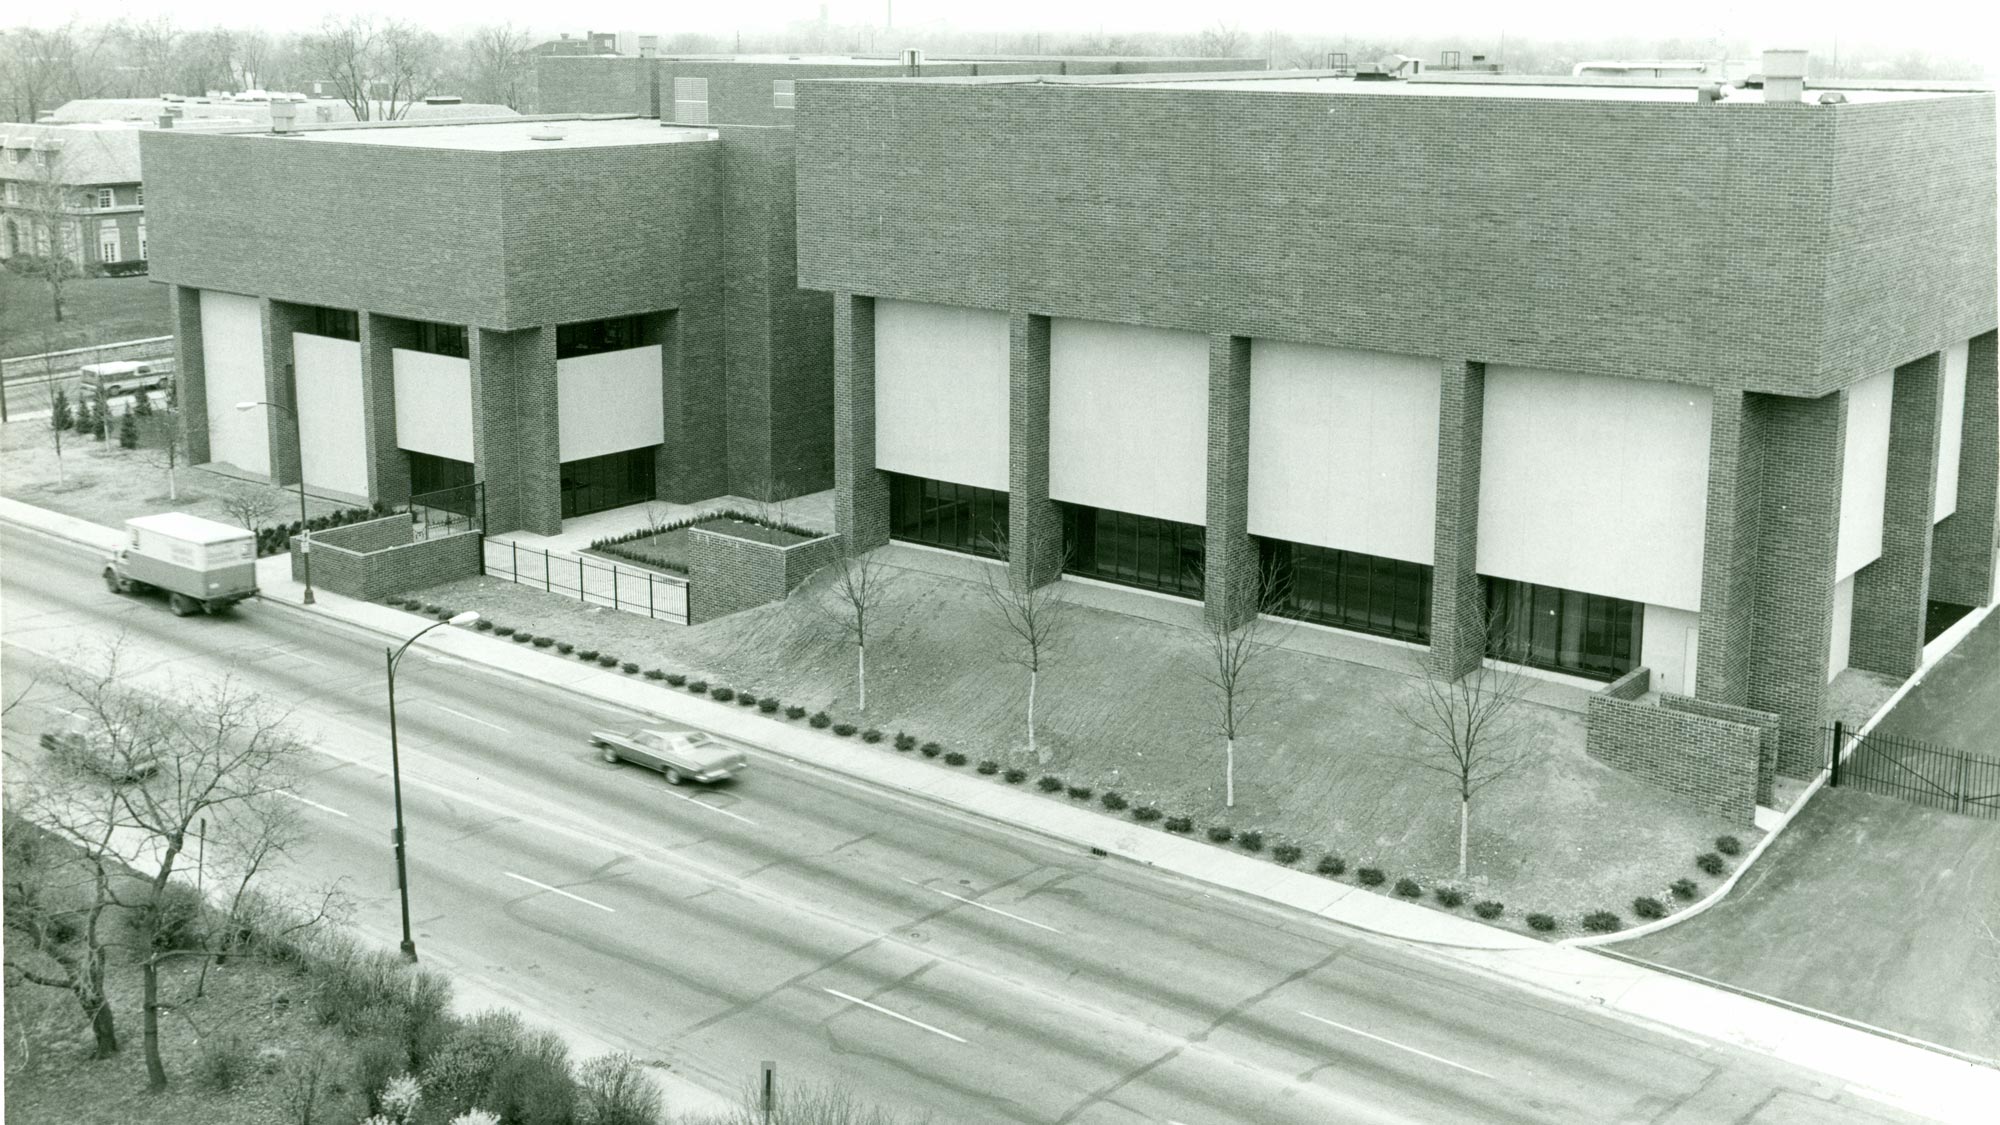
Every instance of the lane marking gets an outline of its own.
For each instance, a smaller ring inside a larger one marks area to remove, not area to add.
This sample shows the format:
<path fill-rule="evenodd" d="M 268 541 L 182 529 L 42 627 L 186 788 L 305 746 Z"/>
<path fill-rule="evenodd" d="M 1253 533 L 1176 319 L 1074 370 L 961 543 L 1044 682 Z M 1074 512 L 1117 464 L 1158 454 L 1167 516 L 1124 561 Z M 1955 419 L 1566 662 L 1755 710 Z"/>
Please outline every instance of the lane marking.
<path fill-rule="evenodd" d="M 718 807 L 708 805 L 694 797 L 679 793 L 668 787 L 666 791 L 667 795 L 677 798 L 710 812 L 736 820 L 755 827 L 756 822 L 751 819 Z"/>
<path fill-rule="evenodd" d="M 278 654 L 285 656 L 322 668 L 329 668 L 331 667 L 323 662 L 295 651 L 285 651 Z"/>
<path fill-rule="evenodd" d="M 1059 929 L 997 908 L 971 898 L 966 897 L 904 877 L 900 880 L 918 888 L 929 890 L 962 903 L 1059 935 L 1064 933 Z"/>
<path fill-rule="evenodd" d="M 826 992 L 836 997 L 864 1007 L 961 1044 L 967 1044 L 967 1040 L 944 1030 L 862 999 L 834 989 L 822 987 L 822 991 Z"/>
<path fill-rule="evenodd" d="M 503 734 L 511 733 L 508 729 L 429 699 L 420 699 L 412 702 L 422 703 L 455 716 L 461 719 L 488 727 Z"/>
<path fill-rule="evenodd" d="M 604 905 L 567 891 L 526 877 L 512 872 L 503 872 L 506 876 L 541 889 L 573 900 L 606 912 L 616 913 L 615 908 Z"/>
<path fill-rule="evenodd" d="M 280 795 L 301 803 L 344 818 L 352 819 L 348 813 L 304 797 L 288 790 L 278 790 Z"/>
<path fill-rule="evenodd" d="M 1298 1014 L 1304 1017 L 1359 1036 L 1382 1043 L 1436 1062 L 1492 1080 L 1497 1080 L 1491 1075 L 1471 1067 L 1424 1051 L 1299 1009 Z"/>

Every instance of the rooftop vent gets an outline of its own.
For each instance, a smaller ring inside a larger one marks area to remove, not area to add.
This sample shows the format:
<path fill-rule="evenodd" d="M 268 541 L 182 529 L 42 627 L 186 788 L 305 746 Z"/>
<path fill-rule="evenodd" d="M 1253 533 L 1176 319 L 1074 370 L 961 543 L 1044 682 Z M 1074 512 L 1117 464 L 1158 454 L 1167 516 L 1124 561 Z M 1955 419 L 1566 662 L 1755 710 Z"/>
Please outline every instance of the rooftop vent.
<path fill-rule="evenodd" d="M 431 95 L 424 98 L 425 105 L 458 105 L 463 104 L 463 97 L 454 95 Z"/>
<path fill-rule="evenodd" d="M 175 118 L 172 114 L 161 114 L 157 119 L 157 127 L 163 129 L 169 129 L 174 126 Z"/>
<path fill-rule="evenodd" d="M 906 48 L 901 51 L 901 65 L 913 74 L 920 70 L 924 61 L 922 49 Z"/>
<path fill-rule="evenodd" d="M 1837 105 L 1846 103 L 1848 99 L 1843 93 L 1836 91 L 1827 91 L 1821 93 L 1818 98 L 1818 103 L 1822 105 Z"/>
<path fill-rule="evenodd" d="M 546 123 L 535 126 L 529 134 L 531 140 L 547 142 L 559 142 L 566 139 L 566 129 L 563 125 L 555 123 Z"/>
<path fill-rule="evenodd" d="M 290 133 L 293 128 L 295 108 L 291 102 L 282 99 L 272 101 L 269 108 L 272 133 L 279 134 Z"/>
<path fill-rule="evenodd" d="M 637 37 L 638 53 L 641 58 L 653 58 L 657 56 L 658 50 L 658 35 L 641 35 Z"/>
<path fill-rule="evenodd" d="M 1697 103 L 1702 104 L 1713 104 L 1722 100 L 1726 96 L 1722 85 L 1711 83 L 1700 86 L 1697 90 Z"/>
<path fill-rule="evenodd" d="M 1763 54 L 1763 101 L 1772 104 L 1797 103 L 1802 100 L 1807 57 L 1807 51 L 1792 49 L 1766 50 Z"/>

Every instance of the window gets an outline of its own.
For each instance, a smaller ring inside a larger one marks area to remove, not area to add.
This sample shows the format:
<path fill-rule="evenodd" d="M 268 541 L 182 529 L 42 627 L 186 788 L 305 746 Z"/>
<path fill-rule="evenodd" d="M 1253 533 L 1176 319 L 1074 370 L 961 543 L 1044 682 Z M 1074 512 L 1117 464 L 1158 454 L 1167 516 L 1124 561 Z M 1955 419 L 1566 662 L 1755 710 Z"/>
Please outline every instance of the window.
<path fill-rule="evenodd" d="M 1259 539 L 1260 574 L 1276 588 L 1265 591 L 1270 613 L 1312 622 L 1428 644 L 1432 572 L 1428 565 L 1277 540 Z"/>
<path fill-rule="evenodd" d="M 148 259 L 146 223 L 143 217 L 138 221 L 137 228 L 138 254 L 139 259 L 143 261 Z"/>
<path fill-rule="evenodd" d="M 773 90 L 773 109 L 795 109 L 795 80 L 774 80 L 772 84 Z"/>
<path fill-rule="evenodd" d="M 410 491 L 413 496 L 422 496 L 471 485 L 474 480 L 474 467 L 471 463 L 407 450 L 410 474 Z"/>
<path fill-rule="evenodd" d="M 1195 599 L 1202 598 L 1206 532 L 1202 527 L 1131 514 L 1062 503 L 1063 541 L 1068 573 Z"/>
<path fill-rule="evenodd" d="M 315 306 L 308 306 L 308 315 L 303 318 L 305 323 L 301 330 L 310 334 L 355 341 L 359 341 L 359 319 L 357 311 Z"/>
<path fill-rule="evenodd" d="M 560 516 L 567 518 L 649 501 L 656 497 L 655 470 L 657 445 L 565 463 L 560 466 Z"/>
<path fill-rule="evenodd" d="M 890 474 L 890 534 L 894 538 L 991 558 L 1003 558 L 1008 525 L 1008 493 L 898 474 Z"/>
<path fill-rule="evenodd" d="M 1602 680 L 1612 680 L 1634 668 L 1642 640 L 1643 604 L 1516 581 L 1488 577 L 1483 579 L 1489 624 L 1488 655 L 1524 664 Z"/>
<path fill-rule="evenodd" d="M 51 239 L 48 229 L 45 224 L 38 220 L 34 224 L 35 245 L 37 256 L 45 258 L 49 256 L 51 249 Z"/>
<path fill-rule="evenodd" d="M 143 205 L 144 201 L 143 184 L 135 185 L 135 192 L 134 205 Z"/>
<path fill-rule="evenodd" d="M 644 343 L 644 317 L 631 316 L 561 325 L 557 331 L 557 358 L 562 359 L 638 347 Z"/>
<path fill-rule="evenodd" d="M 98 261 L 106 263 L 122 261 L 120 232 L 117 223 L 113 220 L 105 220 L 100 226 L 98 244 Z"/>
<path fill-rule="evenodd" d="M 469 357 L 468 332 L 465 326 L 418 321 L 415 325 L 414 350 L 434 354 L 464 358 Z"/>
<path fill-rule="evenodd" d="M 10 204 L 18 204 L 20 200 L 18 186 L 16 182 L 10 181 L 5 184 L 4 195 L 5 201 Z"/>
<path fill-rule="evenodd" d="M 96 196 L 96 207 L 103 209 L 109 209 L 115 205 L 115 195 L 112 188 L 105 187 L 97 189 Z"/>
<path fill-rule="evenodd" d="M 674 78 L 673 83 L 673 122 L 699 125 L 708 123 L 708 80 L 704 78 Z"/>

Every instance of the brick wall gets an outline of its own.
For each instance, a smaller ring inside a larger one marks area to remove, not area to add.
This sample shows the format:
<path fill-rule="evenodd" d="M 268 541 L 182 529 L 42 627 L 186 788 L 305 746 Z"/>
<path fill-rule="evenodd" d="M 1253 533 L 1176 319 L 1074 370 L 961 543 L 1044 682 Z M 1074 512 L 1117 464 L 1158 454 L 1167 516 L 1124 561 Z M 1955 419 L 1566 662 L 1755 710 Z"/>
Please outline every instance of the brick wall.
<path fill-rule="evenodd" d="M 1707 496 L 1704 519 L 1704 545 L 1696 688 L 1699 697 L 1721 703 L 1742 704 L 1749 696 L 1748 665 L 1755 614 L 1759 519 L 1765 437 L 1761 397 L 1744 393 L 1739 387 L 1720 387 L 1712 394 Z"/>
<path fill-rule="evenodd" d="M 1008 543 L 1007 550 L 1011 586 L 1023 590 L 1039 588 L 1060 578 L 1064 561 L 1060 508 L 1049 496 L 1051 320 L 1047 317 L 1017 314 L 1010 318 Z"/>
<path fill-rule="evenodd" d="M 481 534 L 471 531 L 414 542 L 409 515 L 400 514 L 313 533 L 312 566 L 314 587 L 358 599 L 372 600 L 481 573 Z M 303 542 L 294 538 L 291 547 L 291 569 L 294 580 L 303 580 Z"/>
<path fill-rule="evenodd" d="M 783 547 L 694 526 L 688 532 L 688 600 L 689 624 L 697 624 L 783 599 L 814 572 L 839 558 L 843 547 L 837 534 Z"/>
<path fill-rule="evenodd" d="M 1995 548 L 2000 546 L 2000 521 L 1996 521 L 1996 508 L 2000 508 L 2000 370 L 1996 370 L 1996 333 L 1988 332 L 1970 342 L 1956 511 L 1934 526 L 1930 597 L 1958 605 L 1986 605 L 1993 600 Z"/>
<path fill-rule="evenodd" d="M 1939 435 L 1942 415 L 1943 355 L 1936 353 L 1894 370 L 1881 550 L 1880 556 L 1854 575 L 1850 666 L 1902 679 L 1913 674 L 1921 661 L 1928 596 Z"/>
<path fill-rule="evenodd" d="M 175 396 L 185 437 L 187 464 L 207 464 L 210 460 L 208 398 L 206 391 L 205 355 L 201 323 L 199 290 L 177 285 L 169 285 L 169 295 L 171 323 L 174 330 Z"/>
<path fill-rule="evenodd" d="M 1233 628 L 1250 620 L 1259 610 L 1258 557 L 1247 529 L 1250 422 L 1250 339 L 1219 335 L 1210 339 L 1208 387 L 1204 618 L 1208 626 Z"/>
<path fill-rule="evenodd" d="M 1757 726 L 1617 697 L 1607 690 L 1593 694 L 1588 705 L 1586 750 L 1592 757 L 1658 786 L 1708 812 L 1748 827 L 1753 824 L 1758 797 L 1762 730 Z"/>
<path fill-rule="evenodd" d="M 837 292 L 834 297 L 834 358 L 835 524 L 845 548 L 858 554 L 885 544 L 889 538 L 888 488 L 886 475 L 876 468 L 875 419 L 875 362 L 874 299 Z"/>
<path fill-rule="evenodd" d="M 1658 700 L 1660 707 L 1755 727 L 1760 731 L 1755 799 L 1759 805 L 1771 805 L 1782 721 L 1776 714 L 1749 708 L 1716 703 L 1674 693 L 1663 693 Z"/>
<path fill-rule="evenodd" d="M 1475 362 L 1449 362 L 1442 364 L 1433 571 L 1431 658 L 1438 671 L 1456 677 L 1479 667 L 1487 646 L 1487 621 L 1482 588 L 1477 571 L 1477 536 L 1483 433 L 1485 366 Z"/>
<path fill-rule="evenodd" d="M 387 503 L 403 503 L 410 497 L 409 463 L 398 446 L 394 390 L 393 348 L 411 348 L 415 342 L 415 327 L 410 321 L 363 312 L 360 319 L 360 347 L 365 440 L 371 498 Z"/>

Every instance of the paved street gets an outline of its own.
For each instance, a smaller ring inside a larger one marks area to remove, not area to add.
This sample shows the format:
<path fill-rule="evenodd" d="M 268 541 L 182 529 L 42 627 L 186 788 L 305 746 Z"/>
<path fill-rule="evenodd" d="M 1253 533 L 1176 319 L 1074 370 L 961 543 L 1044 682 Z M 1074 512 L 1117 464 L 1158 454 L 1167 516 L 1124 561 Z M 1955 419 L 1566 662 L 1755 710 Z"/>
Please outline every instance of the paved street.
<path fill-rule="evenodd" d="M 750 775 L 726 789 L 675 789 L 636 768 L 601 763 L 583 740 L 591 726 L 634 726 L 636 717 L 413 649 L 397 680 L 418 945 L 425 957 L 719 1091 L 733 1090 L 767 1057 L 796 1077 L 837 1077 L 867 1095 L 960 1122 L 1820 1122 L 1913 1120 L 1801 1072 L 1529 995 L 1400 947 L 854 784 L 753 750 Z M 122 633 L 131 680 L 157 690 L 224 668 L 296 711 L 300 728 L 318 738 L 323 765 L 299 791 L 313 836 L 291 878 L 343 878 L 359 903 L 356 925 L 392 941 L 396 929 L 380 640 L 331 627 L 304 633 L 300 619 L 252 603 L 229 619 L 173 619 L 162 602 L 106 594 L 88 553 L 10 529 L 3 532 L 5 673 L 12 684 L 42 658 Z"/>

